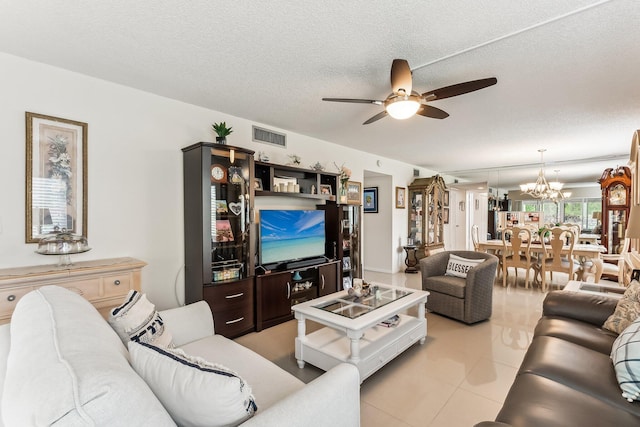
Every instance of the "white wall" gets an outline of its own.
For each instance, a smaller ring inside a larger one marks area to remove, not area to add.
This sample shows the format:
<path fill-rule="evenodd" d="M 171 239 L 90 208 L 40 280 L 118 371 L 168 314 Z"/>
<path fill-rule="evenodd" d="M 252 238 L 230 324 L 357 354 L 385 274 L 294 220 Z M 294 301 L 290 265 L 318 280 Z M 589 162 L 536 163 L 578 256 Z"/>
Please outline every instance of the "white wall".
<path fill-rule="evenodd" d="M 72 256 L 74 261 L 126 256 L 136 257 L 149 263 L 143 270 L 143 289 L 160 309 L 175 306 L 182 300 L 183 232 L 182 155 L 180 148 L 201 141 L 214 141 L 211 123 L 224 120 L 234 128 L 229 144 L 266 152 L 274 163 L 286 163 L 291 152 L 300 155 L 305 166 L 320 161 L 330 170 L 334 161 L 339 165 L 343 163 L 353 170 L 352 180 L 362 182 L 364 169 L 390 175 L 394 186 L 406 186 L 411 182 L 414 166 L 336 145 L 267 125 L 253 122 L 68 71 L 0 53 L 0 68 L 4 72 L 0 84 L 0 121 L 2 155 L 0 159 L 0 268 L 54 263 L 58 260 L 33 253 L 36 246 L 25 242 L 25 111 L 88 122 L 88 238 L 92 251 Z M 288 133 L 288 150 L 284 150 L 251 141 L 251 124 Z M 406 210 L 392 210 L 393 220 L 388 223 L 388 241 L 382 242 L 393 255 L 400 237 L 406 238 Z M 398 258 L 390 254 L 385 263 L 392 270 L 398 263 Z M 419 168 L 422 176 L 431 176 L 435 172 Z"/>
<path fill-rule="evenodd" d="M 392 181 L 390 176 L 385 176 L 377 174 L 373 176 L 365 172 L 364 184 L 362 188 L 376 187 L 378 190 L 378 213 L 363 213 L 363 226 L 362 230 L 363 252 L 363 262 L 368 270 L 380 272 L 393 272 L 392 264 L 393 252 L 397 246 L 393 244 L 393 233 L 392 226 L 393 222 L 392 191 Z"/>

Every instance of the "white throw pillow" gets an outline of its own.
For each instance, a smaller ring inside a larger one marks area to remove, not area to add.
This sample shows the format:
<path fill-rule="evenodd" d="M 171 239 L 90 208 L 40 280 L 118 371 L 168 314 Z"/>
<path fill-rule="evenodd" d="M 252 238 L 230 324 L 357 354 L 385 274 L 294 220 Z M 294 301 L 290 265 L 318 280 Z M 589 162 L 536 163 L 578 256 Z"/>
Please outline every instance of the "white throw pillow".
<path fill-rule="evenodd" d="M 639 317 L 621 333 L 614 342 L 612 349 L 611 356 L 619 385 L 622 390 L 622 396 L 630 402 L 636 401 L 640 400 L 640 317 Z"/>
<path fill-rule="evenodd" d="M 146 295 L 140 293 L 135 290 L 130 290 L 122 305 L 113 309 L 110 314 L 108 321 L 111 326 L 118 334 L 125 345 L 130 341 L 145 342 L 164 347 L 173 347 L 172 336 L 170 332 L 166 330 L 162 319 L 152 303 L 148 301 Z"/>
<path fill-rule="evenodd" d="M 166 349 L 143 343 L 129 342 L 129 349 L 132 366 L 152 390 L 177 424 L 183 426 L 225 426 L 238 425 L 253 415 L 257 409 L 250 387 L 243 379 L 234 372 L 220 365 L 210 363 L 201 358 L 186 355 L 181 349 Z"/>
<path fill-rule="evenodd" d="M 484 259 L 467 259 L 450 253 L 445 275 L 466 278 L 469 270 L 484 261 Z"/>
<path fill-rule="evenodd" d="M 16 307 L 11 320 L 11 340 L 2 400 L 2 424 L 8 426 L 170 426 L 175 424 L 147 384 L 137 375 L 129 363 L 127 350 L 96 309 L 88 301 L 72 291 L 56 286 L 44 286 L 22 297 Z"/>

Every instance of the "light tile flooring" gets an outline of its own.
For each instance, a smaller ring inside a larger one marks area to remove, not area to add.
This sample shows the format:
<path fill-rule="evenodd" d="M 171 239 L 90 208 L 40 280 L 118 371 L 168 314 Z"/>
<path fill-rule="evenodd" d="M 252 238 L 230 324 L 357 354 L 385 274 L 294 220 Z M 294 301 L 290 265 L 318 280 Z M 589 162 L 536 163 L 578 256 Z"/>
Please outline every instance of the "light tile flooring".
<path fill-rule="evenodd" d="M 546 295 L 537 287 L 526 289 L 520 284 L 515 287 L 512 274 L 509 274 L 509 287 L 503 289 L 501 279 L 495 282 L 493 297 L 493 313 L 491 319 L 471 326 L 431 313 L 427 313 L 428 335 L 424 345 L 415 344 L 361 384 L 361 425 L 365 427 L 389 426 L 470 427 L 482 420 L 494 420 L 511 385 L 532 337 L 533 330 L 541 314 L 542 301 Z M 235 341 L 250 348 L 307 382 L 322 374 L 321 370 L 307 364 L 303 370 L 297 367 L 294 356 L 295 320 L 271 328 L 241 337 Z M 375 281 L 413 288 L 421 288 L 420 274 L 389 274 L 365 272 L 365 281 Z M 556 273 L 553 282 L 566 283 L 567 278 Z M 308 326 L 308 332 L 315 329 Z M 336 399 L 340 392 L 336 389 Z"/>

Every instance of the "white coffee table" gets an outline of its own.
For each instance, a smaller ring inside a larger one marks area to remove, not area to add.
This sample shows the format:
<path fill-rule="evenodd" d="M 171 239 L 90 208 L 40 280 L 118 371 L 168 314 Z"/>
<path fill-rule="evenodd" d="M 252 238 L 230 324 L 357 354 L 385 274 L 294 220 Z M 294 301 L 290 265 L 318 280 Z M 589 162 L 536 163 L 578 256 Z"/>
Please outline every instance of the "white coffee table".
<path fill-rule="evenodd" d="M 562 290 L 571 291 L 602 295 L 604 294 L 613 298 L 621 299 L 626 289 L 625 287 L 614 284 L 595 283 L 579 281 L 569 281 Z"/>
<path fill-rule="evenodd" d="M 380 290 L 379 299 L 373 294 L 367 297 L 355 298 L 348 295 L 346 290 L 292 306 L 298 321 L 298 335 L 295 341 L 295 354 L 299 367 L 303 368 L 306 362 L 326 371 L 343 362 L 351 363 L 358 368 L 361 382 L 416 342 L 424 344 L 427 332 L 427 322 L 425 316 L 425 305 L 429 292 L 406 288 L 395 287 L 377 283 L 371 283 Z M 310 320 L 328 326 L 306 336 L 306 320 Z M 388 327 L 379 324 L 395 315 L 399 315 L 400 321 L 396 326 Z M 407 309 L 417 305 L 418 316 L 403 314 Z"/>

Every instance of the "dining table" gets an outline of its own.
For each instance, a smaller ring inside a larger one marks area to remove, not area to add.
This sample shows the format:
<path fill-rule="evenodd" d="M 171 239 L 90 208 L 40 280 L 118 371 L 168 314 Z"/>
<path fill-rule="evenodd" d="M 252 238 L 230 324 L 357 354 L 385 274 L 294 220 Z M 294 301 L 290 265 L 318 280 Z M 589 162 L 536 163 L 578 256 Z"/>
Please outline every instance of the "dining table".
<path fill-rule="evenodd" d="M 607 251 L 605 246 L 597 244 L 574 244 L 573 251 L 573 256 L 577 258 L 577 259 L 583 267 L 589 260 L 598 259 L 601 253 L 606 253 Z M 478 243 L 478 251 L 493 253 L 496 254 L 500 251 L 504 250 L 504 245 L 502 240 L 497 239 L 493 239 Z M 531 243 L 529 251 L 533 254 L 540 254 L 545 252 L 541 242 Z M 561 254 L 568 254 L 570 249 L 570 245 L 564 245 Z M 534 282 L 538 283 L 541 281 L 537 279 L 537 275 L 534 275 Z M 510 242 L 506 242 L 507 249 L 511 248 Z M 522 245 L 526 248 L 526 242 Z"/>
<path fill-rule="evenodd" d="M 605 246 L 597 244 L 574 244 L 573 255 L 581 259 L 595 259 L 599 258 L 599 254 L 607 251 Z M 486 252 L 492 252 L 504 250 L 503 241 L 498 239 L 493 239 L 478 243 L 479 251 Z M 530 252 L 537 254 L 545 252 L 541 243 L 532 243 L 530 247 Z M 570 246 L 568 245 L 563 246 L 562 254 L 568 254 Z M 510 242 L 506 242 L 508 250 L 511 246 Z M 526 244 L 522 243 L 524 247 Z"/>

